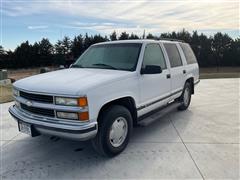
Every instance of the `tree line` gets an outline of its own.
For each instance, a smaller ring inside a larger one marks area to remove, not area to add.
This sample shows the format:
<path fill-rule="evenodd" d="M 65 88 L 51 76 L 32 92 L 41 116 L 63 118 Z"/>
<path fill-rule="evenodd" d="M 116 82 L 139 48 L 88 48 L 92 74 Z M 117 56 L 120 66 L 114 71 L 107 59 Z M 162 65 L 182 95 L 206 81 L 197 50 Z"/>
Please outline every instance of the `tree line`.
<path fill-rule="evenodd" d="M 66 36 L 61 40 L 59 40 L 53 45 L 47 38 L 43 38 L 41 41 L 31 44 L 27 41 L 20 44 L 14 51 L 8 50 L 9 51 L 4 50 L 4 47 L 0 46 L 0 69 L 5 68 L 9 68 L 13 69 L 20 68 L 27 68 L 45 66 L 68 65 L 75 61 L 88 47 L 95 43 L 109 41 L 133 39 L 153 39 L 157 40 L 166 38 L 182 40 L 190 44 L 198 60 L 200 67 L 211 67 L 234 66 L 240 66 L 240 38 L 235 39 L 231 38 L 228 34 L 224 34 L 220 32 L 208 37 L 202 33 L 200 35 L 196 30 L 191 33 L 183 29 L 183 30 L 179 32 L 163 33 L 159 36 L 157 36 L 150 34 L 145 35 L 145 31 L 142 36 L 131 33 L 123 32 L 119 35 L 114 31 L 110 36 L 92 35 L 84 34 L 86 35 L 78 35 L 71 39 Z"/>

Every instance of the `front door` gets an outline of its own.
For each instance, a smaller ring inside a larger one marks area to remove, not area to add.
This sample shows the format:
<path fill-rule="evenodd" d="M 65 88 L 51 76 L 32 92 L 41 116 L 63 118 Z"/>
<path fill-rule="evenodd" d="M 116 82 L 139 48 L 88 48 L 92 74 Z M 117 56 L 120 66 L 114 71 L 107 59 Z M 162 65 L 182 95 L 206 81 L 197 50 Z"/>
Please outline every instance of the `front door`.
<path fill-rule="evenodd" d="M 169 78 L 169 73 L 170 75 L 169 69 L 167 68 L 165 59 L 161 48 L 158 43 L 152 43 L 146 45 L 144 55 L 142 66 L 142 69 L 149 65 L 160 66 L 162 70 L 162 72 L 161 73 L 153 74 L 141 74 L 140 81 L 139 80 L 140 88 L 140 101 L 141 99 L 140 108 L 140 115 L 148 112 L 167 103 L 169 100 L 169 96 L 171 92 L 171 78 Z"/>

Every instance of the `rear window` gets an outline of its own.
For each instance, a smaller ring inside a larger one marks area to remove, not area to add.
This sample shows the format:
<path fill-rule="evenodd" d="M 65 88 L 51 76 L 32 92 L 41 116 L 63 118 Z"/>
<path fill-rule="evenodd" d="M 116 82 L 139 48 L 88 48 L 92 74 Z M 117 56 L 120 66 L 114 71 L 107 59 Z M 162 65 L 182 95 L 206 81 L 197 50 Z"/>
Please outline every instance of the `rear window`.
<path fill-rule="evenodd" d="M 164 46 L 167 52 L 169 59 L 171 67 L 177 67 L 182 65 L 182 61 L 178 50 L 176 45 L 171 43 L 164 43 Z"/>
<path fill-rule="evenodd" d="M 187 63 L 190 64 L 197 63 L 196 57 L 195 57 L 194 53 L 189 44 L 185 43 L 181 43 L 180 45 L 183 51 L 186 58 Z"/>

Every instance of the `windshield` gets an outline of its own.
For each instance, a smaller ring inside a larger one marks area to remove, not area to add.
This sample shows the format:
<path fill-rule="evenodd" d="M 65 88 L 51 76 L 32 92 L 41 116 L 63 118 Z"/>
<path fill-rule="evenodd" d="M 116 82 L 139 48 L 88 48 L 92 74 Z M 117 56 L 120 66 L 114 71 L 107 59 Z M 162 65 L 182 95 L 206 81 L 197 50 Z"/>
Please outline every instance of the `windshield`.
<path fill-rule="evenodd" d="M 106 44 L 93 46 L 91 47 L 81 56 L 78 59 L 72 66 L 74 69 L 74 67 L 85 68 L 95 68 L 108 69 L 121 70 L 134 71 L 136 68 L 137 63 L 142 44 L 138 43 L 121 43 L 117 44 Z"/>

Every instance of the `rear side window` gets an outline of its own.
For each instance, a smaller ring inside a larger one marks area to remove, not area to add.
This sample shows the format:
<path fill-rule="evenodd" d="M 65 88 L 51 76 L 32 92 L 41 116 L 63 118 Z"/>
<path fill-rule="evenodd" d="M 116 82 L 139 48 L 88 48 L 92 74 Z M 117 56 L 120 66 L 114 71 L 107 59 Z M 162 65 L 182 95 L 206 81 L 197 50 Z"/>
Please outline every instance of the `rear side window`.
<path fill-rule="evenodd" d="M 143 63 L 143 67 L 144 69 L 146 65 L 153 65 L 160 66 L 162 70 L 163 69 L 166 69 L 166 65 L 162 50 L 161 49 L 159 45 L 157 44 L 148 44 L 145 49 Z"/>
<path fill-rule="evenodd" d="M 185 43 L 181 43 L 180 45 L 183 51 L 186 58 L 187 63 L 190 64 L 196 63 L 197 61 L 193 51 L 190 46 L 189 44 Z"/>
<path fill-rule="evenodd" d="M 171 67 L 177 67 L 182 65 L 182 61 L 178 50 L 176 45 L 171 43 L 164 43 L 164 46 L 167 52 L 169 59 Z"/>

